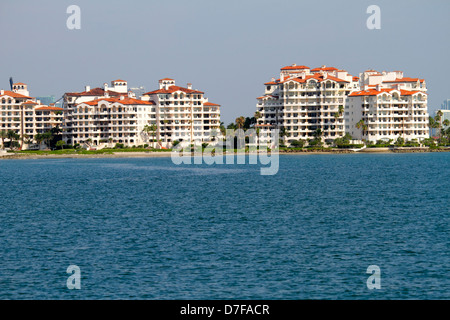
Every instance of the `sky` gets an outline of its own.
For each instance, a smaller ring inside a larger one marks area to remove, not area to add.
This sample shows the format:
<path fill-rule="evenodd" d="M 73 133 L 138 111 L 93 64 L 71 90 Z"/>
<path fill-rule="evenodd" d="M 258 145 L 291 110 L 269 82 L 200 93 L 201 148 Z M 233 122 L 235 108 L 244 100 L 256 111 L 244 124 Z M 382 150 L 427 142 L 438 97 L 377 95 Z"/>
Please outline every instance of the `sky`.
<path fill-rule="evenodd" d="M 0 56 L 0 88 L 9 90 L 9 77 L 13 76 L 14 82 L 27 82 L 31 96 L 55 95 L 58 99 L 66 92 L 83 91 L 85 84 L 95 88 L 116 79 L 127 79 L 129 87 L 145 86 L 146 92 L 157 89 L 159 79 L 167 77 L 174 78 L 177 85 L 184 86 L 190 81 L 195 89 L 203 91 L 210 101 L 221 105 L 221 120 L 228 124 L 240 116 L 252 116 L 256 110 L 256 98 L 264 93 L 264 83 L 279 75 L 280 68 L 295 63 L 313 68 L 325 65 L 344 69 L 354 76 L 370 68 L 380 71 L 403 70 L 405 76 L 425 78 L 428 88 L 430 113 L 439 108 L 443 100 L 450 98 L 449 64 L 450 0 L 399 0 L 393 1 L 371 0 L 311 1 L 267 0 L 164 0 L 93 1 L 63 0 L 0 0 L 0 28 L 2 33 Z M 69 30 L 65 24 L 70 15 L 66 12 L 69 5 L 78 5 L 81 11 L 81 29 Z M 370 30 L 365 23 L 372 14 L 366 12 L 370 5 L 379 5 L 381 14 L 381 29 Z"/>

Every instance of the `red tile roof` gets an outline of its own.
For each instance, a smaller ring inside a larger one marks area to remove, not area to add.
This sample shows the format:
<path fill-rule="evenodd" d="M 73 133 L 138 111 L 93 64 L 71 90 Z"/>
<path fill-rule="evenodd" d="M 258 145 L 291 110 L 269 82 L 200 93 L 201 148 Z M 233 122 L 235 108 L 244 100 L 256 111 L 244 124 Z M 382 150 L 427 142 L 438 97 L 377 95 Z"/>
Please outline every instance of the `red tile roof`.
<path fill-rule="evenodd" d="M 277 79 L 277 80 L 265 83 L 263 84 L 266 85 L 272 85 L 279 84 L 280 83 L 280 79 Z"/>
<path fill-rule="evenodd" d="M 162 78 L 164 79 L 160 79 L 159 81 L 170 80 L 175 80 L 171 78 Z"/>
<path fill-rule="evenodd" d="M 33 98 L 17 93 L 12 91 L 4 90 L 4 94 L 2 95 L 0 95 L 0 97 L 5 96 L 7 96 L 15 98 L 24 98 L 31 99 Z"/>
<path fill-rule="evenodd" d="M 295 70 L 306 69 L 310 69 L 309 67 L 305 66 L 296 66 L 292 65 L 294 66 L 287 66 L 280 69 L 283 70 Z"/>
<path fill-rule="evenodd" d="M 394 83 L 411 82 L 418 82 L 416 81 L 424 82 L 424 79 L 415 78 L 403 77 L 402 79 L 398 78 L 394 80 L 390 81 L 384 81 L 382 82 L 389 83 Z"/>
<path fill-rule="evenodd" d="M 272 98 L 278 99 L 278 97 L 271 95 L 266 95 L 256 98 L 257 99 Z"/>
<path fill-rule="evenodd" d="M 181 87 L 173 85 L 174 86 L 171 86 L 167 89 L 162 88 L 164 89 L 155 90 L 150 92 L 144 93 L 144 95 L 159 94 L 159 93 L 166 94 L 170 94 L 179 91 L 186 93 L 198 93 L 203 94 L 204 92 Z"/>
<path fill-rule="evenodd" d="M 390 93 L 393 91 L 400 91 L 400 95 L 404 96 L 411 95 L 421 92 L 422 91 L 412 91 L 402 90 L 398 90 L 391 88 L 380 88 L 380 90 L 378 90 L 370 88 L 366 90 L 353 92 L 348 96 L 374 96 L 383 93 L 383 92 Z"/>
<path fill-rule="evenodd" d="M 207 106 L 219 106 L 221 105 L 209 102 L 206 102 L 202 105 Z"/>
<path fill-rule="evenodd" d="M 24 83 L 19 82 L 17 83 L 13 83 L 13 85 L 27 85 Z"/>
<path fill-rule="evenodd" d="M 112 82 L 128 82 L 125 80 L 117 79 L 119 80 L 115 80 Z"/>
<path fill-rule="evenodd" d="M 24 102 L 22 103 L 24 104 L 33 105 L 37 105 L 39 104 L 33 101 L 28 100 Z"/>
<path fill-rule="evenodd" d="M 317 68 L 311 69 L 312 72 L 317 71 L 338 71 L 338 69 L 333 67 L 319 67 L 321 68 Z"/>
<path fill-rule="evenodd" d="M 98 105 L 98 103 L 102 101 L 106 101 L 112 103 L 119 103 L 123 105 L 154 105 L 156 104 L 152 101 L 147 101 L 135 99 L 134 98 L 124 97 L 124 99 L 116 98 L 102 98 L 85 102 L 83 102 L 77 105 L 83 104 L 87 104 L 92 106 L 97 105 Z"/>
<path fill-rule="evenodd" d="M 304 83 L 311 79 L 317 80 L 319 82 L 330 80 L 337 82 L 343 82 L 348 83 L 350 82 L 333 76 L 327 75 L 325 79 L 324 75 L 322 75 L 317 73 L 312 75 L 307 75 L 304 79 L 300 78 L 294 78 L 283 81 L 285 82 L 290 81 L 292 80 L 300 83 Z"/>
<path fill-rule="evenodd" d="M 65 110 L 63 108 L 48 106 L 41 106 L 43 107 L 39 107 L 35 108 L 35 110 L 46 111 L 61 111 Z"/>
<path fill-rule="evenodd" d="M 70 92 L 65 94 L 68 96 L 77 96 L 75 97 L 84 96 L 97 96 L 101 97 L 105 95 L 105 93 L 104 89 L 100 88 L 94 88 L 90 90 L 82 92 Z M 107 91 L 110 96 L 119 96 L 124 95 L 122 96 L 127 96 L 127 93 L 121 93 L 110 90 Z"/>

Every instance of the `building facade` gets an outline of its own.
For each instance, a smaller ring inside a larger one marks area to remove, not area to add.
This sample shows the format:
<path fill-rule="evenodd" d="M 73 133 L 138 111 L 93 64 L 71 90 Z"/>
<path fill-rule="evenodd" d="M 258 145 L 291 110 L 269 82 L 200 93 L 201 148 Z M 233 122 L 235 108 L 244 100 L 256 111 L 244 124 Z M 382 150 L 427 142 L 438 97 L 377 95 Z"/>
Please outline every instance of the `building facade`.
<path fill-rule="evenodd" d="M 150 141 L 156 140 L 155 147 L 170 148 L 174 141 L 189 143 L 198 140 L 204 142 L 209 141 L 220 132 L 220 105 L 209 102 L 204 96 L 204 92 L 193 90 L 189 83 L 187 88 L 176 86 L 173 79 L 166 78 L 159 80 L 159 89 L 144 93 L 140 99 L 136 99 L 135 93 L 127 88 L 127 82 L 123 80 L 116 80 L 111 82 L 111 88 L 106 84 L 101 88 L 91 89 L 88 85 L 83 92 L 73 92 L 64 94 L 64 140 L 70 145 L 85 144 L 85 146 L 98 148 L 109 147 L 117 143 L 122 143 L 127 146 L 138 146 L 151 143 Z M 147 126 L 156 128 L 154 133 L 148 133 L 143 129 Z"/>
<path fill-rule="evenodd" d="M 101 148 L 104 147 L 110 147 L 118 143 L 128 146 L 138 146 L 146 144 L 150 144 L 150 138 L 146 132 L 144 132 L 145 125 L 149 125 L 155 121 L 155 104 L 151 101 L 146 101 L 140 100 L 127 96 L 122 95 L 117 98 L 100 98 L 80 103 L 73 108 L 71 112 L 71 143 L 80 145 L 85 144 L 89 147 Z"/>
<path fill-rule="evenodd" d="M 157 140 L 162 142 L 167 148 L 175 141 L 187 143 L 193 143 L 196 139 L 205 142 L 209 142 L 217 139 L 220 135 L 220 105 L 210 102 L 204 96 L 204 92 L 192 89 L 192 85 L 188 84 L 184 87 L 177 86 L 174 79 L 166 78 L 159 80 L 159 89 L 146 93 L 142 96 L 142 100 L 155 102 L 156 110 Z"/>
<path fill-rule="evenodd" d="M 395 141 L 400 137 L 407 141 L 412 140 L 420 141 L 429 137 L 429 117 L 427 103 L 426 83 L 424 79 L 404 77 L 402 71 L 386 72 L 379 73 L 373 70 L 368 70 L 360 75 L 361 90 L 354 91 L 348 97 L 345 110 L 345 119 L 346 131 L 356 139 L 362 139 L 373 142 L 380 140 L 386 141 L 391 140 Z"/>
<path fill-rule="evenodd" d="M 5 131 L 13 131 L 21 137 L 21 147 L 24 149 L 35 142 L 36 134 L 41 134 L 51 130 L 56 127 L 61 127 L 63 118 L 63 109 L 52 106 L 42 105 L 38 99 L 29 96 L 29 92 L 26 84 L 22 83 L 14 83 L 12 91 L 0 90 L 0 130 Z"/>
<path fill-rule="evenodd" d="M 66 143 L 72 145 L 91 139 L 94 134 L 90 130 L 95 128 L 90 126 L 94 125 L 88 119 L 94 119 L 94 114 L 88 114 L 84 115 L 86 122 L 82 124 L 79 114 L 77 114 L 79 104 L 103 98 L 106 99 L 113 98 L 128 97 L 135 98 L 134 93 L 128 92 L 127 81 L 118 79 L 118 80 L 111 81 L 111 86 L 104 82 L 103 87 L 92 88 L 89 86 L 85 86 L 85 90 L 81 92 L 69 92 L 64 94 L 63 99 L 63 107 L 64 111 L 63 124 L 63 138 Z M 98 144 L 100 139 L 94 139 Z M 86 123 L 86 128 L 82 125 Z M 99 130 L 91 130 L 96 132 Z M 95 118 L 98 118 L 98 114 Z"/>
<path fill-rule="evenodd" d="M 350 75 L 347 71 L 331 67 L 324 66 L 312 69 L 305 66 L 294 65 L 281 68 L 279 79 L 273 79 L 265 84 L 265 92 L 263 96 L 257 98 L 258 102 L 256 108 L 260 115 L 256 125 L 260 130 L 260 139 L 267 140 L 272 129 L 279 129 L 283 136 L 282 139 L 288 144 L 298 139 L 308 140 L 320 135 L 323 141 L 332 140 L 345 135 L 344 112 L 347 97 L 351 91 L 359 89 L 359 79 Z"/>

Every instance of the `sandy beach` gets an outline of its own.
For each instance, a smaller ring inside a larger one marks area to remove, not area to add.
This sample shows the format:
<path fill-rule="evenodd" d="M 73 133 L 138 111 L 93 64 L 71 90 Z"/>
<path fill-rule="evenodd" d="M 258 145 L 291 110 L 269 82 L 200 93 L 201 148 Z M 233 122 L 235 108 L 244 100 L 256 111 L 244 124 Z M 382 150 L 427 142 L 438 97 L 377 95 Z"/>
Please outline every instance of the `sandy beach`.
<path fill-rule="evenodd" d="M 22 153 L 10 153 L 0 152 L 0 160 L 23 159 L 64 159 L 71 158 L 75 159 L 96 158 L 126 158 L 157 157 L 171 157 L 171 152 L 119 152 L 100 154 L 44 154 Z M 402 153 L 415 153 L 438 152 L 450 152 L 450 148 L 442 149 L 414 148 L 398 148 L 394 149 L 388 148 L 367 148 L 360 151 L 344 150 L 332 150 L 318 151 L 316 150 L 310 151 L 306 149 L 302 151 L 295 150 L 289 151 L 281 151 L 277 154 L 284 155 L 302 155 L 325 154 L 358 154 Z M 238 153 L 238 155 L 242 155 L 242 153 Z"/>

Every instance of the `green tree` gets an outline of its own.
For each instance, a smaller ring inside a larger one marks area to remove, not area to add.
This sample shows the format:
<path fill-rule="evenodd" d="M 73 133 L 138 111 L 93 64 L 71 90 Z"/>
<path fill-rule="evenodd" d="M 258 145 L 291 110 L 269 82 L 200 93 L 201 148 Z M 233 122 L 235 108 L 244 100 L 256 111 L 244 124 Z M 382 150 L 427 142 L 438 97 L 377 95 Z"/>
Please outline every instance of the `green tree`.
<path fill-rule="evenodd" d="M 157 129 L 157 125 L 155 124 L 151 124 L 153 125 L 145 125 L 143 129 L 143 132 L 147 133 L 152 139 L 152 148 L 154 148 L 154 143 Z"/>
<path fill-rule="evenodd" d="M 15 132 L 16 131 L 10 130 L 7 133 L 7 137 L 10 141 L 10 148 L 13 149 L 17 146 L 17 142 L 20 138 L 20 135 Z M 19 146 L 20 148 L 20 145 Z"/>
<path fill-rule="evenodd" d="M 357 122 L 356 127 L 357 128 L 361 130 L 362 135 L 363 137 L 366 131 L 367 131 L 368 127 L 367 125 L 363 119 L 361 119 L 361 120 Z"/>
<path fill-rule="evenodd" d="M 438 110 L 435 117 L 435 122 L 437 123 L 437 127 L 439 132 L 439 140 L 442 136 L 441 134 L 442 120 L 443 112 L 440 110 Z"/>
<path fill-rule="evenodd" d="M 2 149 L 6 148 L 5 147 L 5 143 L 4 141 L 8 136 L 8 135 L 7 131 L 3 130 L 1 130 L 0 133 L 0 137 L 2 141 Z"/>
<path fill-rule="evenodd" d="M 60 140 L 56 143 L 56 147 L 63 149 L 64 149 L 64 147 L 66 144 L 64 140 Z"/>
<path fill-rule="evenodd" d="M 398 147 L 400 147 L 404 145 L 405 143 L 405 141 L 403 137 L 398 137 L 394 145 Z"/>
<path fill-rule="evenodd" d="M 245 122 L 245 118 L 243 116 L 239 116 L 241 117 L 236 118 L 236 124 L 239 129 L 242 129 L 244 126 Z"/>

